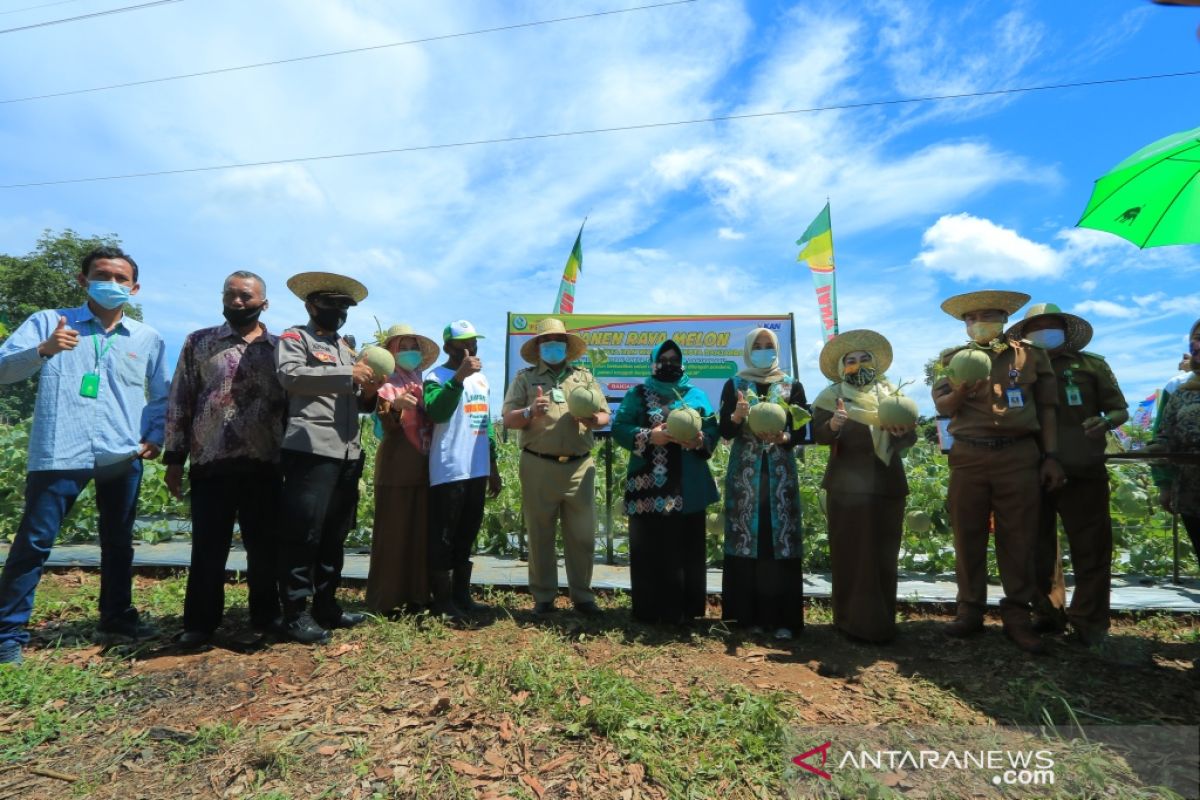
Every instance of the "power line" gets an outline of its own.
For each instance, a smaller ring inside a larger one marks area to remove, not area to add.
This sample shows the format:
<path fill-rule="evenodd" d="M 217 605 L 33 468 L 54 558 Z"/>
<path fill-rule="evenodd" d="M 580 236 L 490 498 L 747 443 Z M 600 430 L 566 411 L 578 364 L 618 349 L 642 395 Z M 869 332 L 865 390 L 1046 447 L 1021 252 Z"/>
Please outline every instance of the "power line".
<path fill-rule="evenodd" d="M 47 21 L 23 26 L 0 30 L 0 34 L 5 34 L 88 19 L 169 4 L 183 1 L 181 0 L 154 0 L 154 1 L 131 6 L 122 7 L 65 18 Z"/>
<path fill-rule="evenodd" d="M 1020 87 L 964 93 L 871 101 L 805 108 L 716 116 L 687 120 L 666 121 L 600 128 L 410 146 L 342 153 L 142 172 L 0 185 L 0 189 L 15 189 L 185 174 L 406 153 L 562 138 L 720 122 L 767 118 L 821 112 L 995 96 L 1126 83 L 1200 75 L 1200 70 L 1027 87 Z"/>
<path fill-rule="evenodd" d="M 37 5 L 23 7 L 0 12 L 0 16 L 27 11 L 34 10 L 78 2 L 81 0 L 56 0 L 56 2 L 45 3 Z"/>
<path fill-rule="evenodd" d="M 234 72 L 373 51 L 473 36 L 627 13 L 693 3 L 697 0 L 671 0 L 654 4 L 508 25 L 477 30 L 327 52 L 181 74 L 31 96 L 0 100 L 0 105 L 26 102 L 179 80 Z"/>

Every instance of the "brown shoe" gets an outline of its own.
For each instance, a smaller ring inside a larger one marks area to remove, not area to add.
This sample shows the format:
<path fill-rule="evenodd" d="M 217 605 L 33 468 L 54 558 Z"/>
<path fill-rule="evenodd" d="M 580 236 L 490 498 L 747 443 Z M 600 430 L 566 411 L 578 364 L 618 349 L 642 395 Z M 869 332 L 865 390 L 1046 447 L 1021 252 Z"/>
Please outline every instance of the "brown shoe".
<path fill-rule="evenodd" d="M 975 614 L 965 614 L 960 612 L 953 621 L 947 624 L 943 630 L 946 635 L 959 638 L 967 637 L 982 632 L 984 627 L 982 616 Z"/>
<path fill-rule="evenodd" d="M 1041 637 L 1035 632 L 1032 625 L 1024 624 L 1007 624 L 1003 627 L 1005 633 L 1021 651 L 1033 654 L 1040 654 L 1045 652 L 1045 644 Z"/>

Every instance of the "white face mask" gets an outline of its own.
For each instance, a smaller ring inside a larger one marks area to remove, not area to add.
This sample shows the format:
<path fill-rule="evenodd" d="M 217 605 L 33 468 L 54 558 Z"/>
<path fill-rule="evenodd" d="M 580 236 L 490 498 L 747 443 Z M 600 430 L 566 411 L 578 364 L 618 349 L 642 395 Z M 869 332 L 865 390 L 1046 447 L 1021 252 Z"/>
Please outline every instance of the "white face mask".
<path fill-rule="evenodd" d="M 1043 349 L 1052 350 L 1062 346 L 1065 342 L 1065 331 L 1058 329 L 1045 329 L 1027 333 L 1027 337 L 1034 345 Z"/>

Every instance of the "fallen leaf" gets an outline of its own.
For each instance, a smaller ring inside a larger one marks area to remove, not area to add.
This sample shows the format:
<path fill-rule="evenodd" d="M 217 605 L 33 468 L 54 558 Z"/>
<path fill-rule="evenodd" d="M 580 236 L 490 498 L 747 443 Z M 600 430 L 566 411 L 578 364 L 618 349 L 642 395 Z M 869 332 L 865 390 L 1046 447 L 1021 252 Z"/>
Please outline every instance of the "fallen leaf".
<path fill-rule="evenodd" d="M 544 773 L 556 770 L 575 759 L 575 754 L 568 752 L 560 755 L 541 765 L 538 769 L 538 773 Z"/>
<path fill-rule="evenodd" d="M 505 770 L 508 766 L 508 761 L 501 755 L 499 751 L 493 748 L 488 750 L 483 757 L 485 761 L 501 770 Z"/>
<path fill-rule="evenodd" d="M 341 747 L 337 745 L 324 745 L 317 748 L 316 752 L 320 755 L 327 756 L 332 756 L 338 753 L 341 749 Z"/>
<path fill-rule="evenodd" d="M 484 770 L 462 761 L 458 760 L 450 760 L 449 765 L 458 773 L 471 776 L 478 776 L 483 774 Z"/>
<path fill-rule="evenodd" d="M 511 723 L 509 720 L 506 719 L 501 721 L 499 729 L 499 735 L 502 741 L 509 742 L 513 740 L 514 736 Z"/>
<path fill-rule="evenodd" d="M 881 776 L 880 780 L 885 786 L 894 787 L 898 785 L 903 778 L 904 775 L 893 772 L 889 772 Z"/>
<path fill-rule="evenodd" d="M 358 649 L 357 645 L 349 643 L 344 643 L 326 654 L 331 658 L 336 658 Z"/>
<path fill-rule="evenodd" d="M 634 784 L 639 784 L 643 782 L 645 777 L 645 767 L 639 763 L 633 763 L 628 767 L 628 772 Z"/>
<path fill-rule="evenodd" d="M 385 780 L 392 778 L 394 774 L 394 769 L 389 766 L 377 766 L 372 773 L 376 779 Z"/>
<path fill-rule="evenodd" d="M 527 785 L 535 794 L 539 800 L 545 795 L 546 789 L 535 776 L 528 774 L 521 774 L 518 779 Z"/>
<path fill-rule="evenodd" d="M 530 694 L 527 690 L 523 690 L 512 696 L 513 701 L 517 706 L 523 705 L 528 698 Z"/>
<path fill-rule="evenodd" d="M 585 695 L 581 695 L 579 698 L 578 703 L 581 706 L 587 706 L 592 704 L 591 698 Z"/>

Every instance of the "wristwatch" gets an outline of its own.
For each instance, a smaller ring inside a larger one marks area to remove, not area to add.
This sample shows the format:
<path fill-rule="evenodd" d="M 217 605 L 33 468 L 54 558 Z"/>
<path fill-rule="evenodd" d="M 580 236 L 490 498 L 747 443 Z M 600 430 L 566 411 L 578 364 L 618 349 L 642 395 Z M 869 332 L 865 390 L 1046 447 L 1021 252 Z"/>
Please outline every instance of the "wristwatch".
<path fill-rule="evenodd" d="M 522 411 L 523 417 L 527 420 L 531 418 L 531 406 L 526 406 Z"/>

